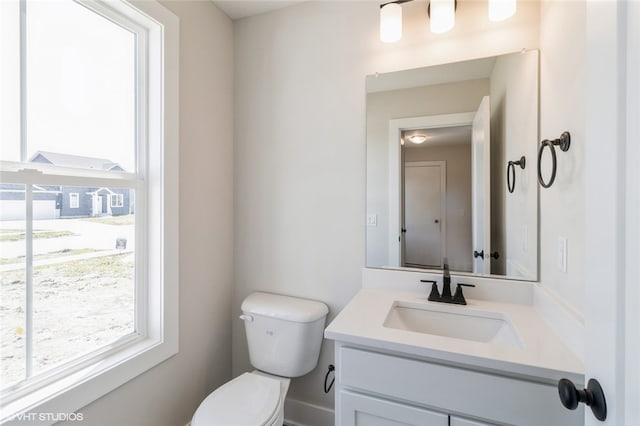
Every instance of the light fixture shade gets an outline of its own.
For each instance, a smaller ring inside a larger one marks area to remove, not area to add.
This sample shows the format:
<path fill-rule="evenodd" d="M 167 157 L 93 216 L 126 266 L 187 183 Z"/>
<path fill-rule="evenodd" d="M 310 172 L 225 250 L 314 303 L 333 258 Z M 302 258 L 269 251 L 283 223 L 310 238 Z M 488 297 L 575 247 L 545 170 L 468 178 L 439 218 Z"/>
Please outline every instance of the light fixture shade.
<path fill-rule="evenodd" d="M 409 137 L 409 139 L 412 143 L 416 144 L 420 144 L 424 143 L 427 139 L 427 137 L 426 135 L 418 134 L 414 134 Z"/>
<path fill-rule="evenodd" d="M 402 7 L 396 3 L 390 3 L 383 6 L 380 10 L 380 39 L 382 42 L 389 43 L 398 41 L 402 36 Z"/>
<path fill-rule="evenodd" d="M 515 14 L 516 10 L 516 0 L 489 0 L 488 9 L 488 16 L 490 21 L 500 21 L 505 20 L 509 18 Z"/>
<path fill-rule="evenodd" d="M 455 0 L 430 0 L 430 30 L 434 33 L 443 33 L 452 29 L 455 24 Z"/>

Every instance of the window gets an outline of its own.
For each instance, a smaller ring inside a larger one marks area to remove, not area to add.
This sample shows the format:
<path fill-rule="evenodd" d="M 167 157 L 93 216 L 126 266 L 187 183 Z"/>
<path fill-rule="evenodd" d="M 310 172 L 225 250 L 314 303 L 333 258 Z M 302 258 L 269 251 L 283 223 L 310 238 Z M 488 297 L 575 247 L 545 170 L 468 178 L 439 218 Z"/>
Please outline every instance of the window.
<path fill-rule="evenodd" d="M 0 2 L 0 94 L 0 253 L 3 269 L 0 275 L 0 403 L 3 421 L 38 412 L 38 407 L 48 412 L 71 413 L 177 352 L 177 266 L 162 259 L 177 259 L 177 79 L 177 18 L 156 2 L 112 2 L 73 0 L 46 2 L 34 0 L 7 0 Z M 114 217 L 111 207 L 126 210 Z"/>
<path fill-rule="evenodd" d="M 111 207 L 116 208 L 122 208 L 124 205 L 124 195 L 122 194 L 112 194 L 111 197 Z"/>
<path fill-rule="evenodd" d="M 69 196 L 69 207 L 72 208 L 79 208 L 79 194 L 77 193 L 70 193 Z"/>

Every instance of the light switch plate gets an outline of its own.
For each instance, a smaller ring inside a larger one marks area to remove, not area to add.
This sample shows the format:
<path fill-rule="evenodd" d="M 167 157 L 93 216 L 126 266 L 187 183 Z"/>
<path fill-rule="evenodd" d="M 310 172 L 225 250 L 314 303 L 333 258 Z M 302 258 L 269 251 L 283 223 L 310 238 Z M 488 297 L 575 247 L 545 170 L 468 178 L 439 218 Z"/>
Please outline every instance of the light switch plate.
<path fill-rule="evenodd" d="M 561 272 L 566 273 L 567 271 L 567 239 L 561 236 L 558 240 L 558 268 Z"/>

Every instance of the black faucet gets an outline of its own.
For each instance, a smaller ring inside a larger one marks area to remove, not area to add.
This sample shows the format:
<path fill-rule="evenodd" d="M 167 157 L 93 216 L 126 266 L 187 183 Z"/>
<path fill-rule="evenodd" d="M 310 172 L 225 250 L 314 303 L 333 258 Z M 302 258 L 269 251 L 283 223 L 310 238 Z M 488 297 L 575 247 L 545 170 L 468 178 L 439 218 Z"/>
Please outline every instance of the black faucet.
<path fill-rule="evenodd" d="M 453 297 L 451 293 L 451 279 L 448 264 L 444 262 L 443 277 L 443 285 L 442 294 L 439 293 L 436 281 L 430 280 L 421 280 L 421 282 L 427 282 L 432 283 L 432 288 L 428 298 L 429 301 L 434 301 L 438 302 L 455 304 L 466 305 L 467 303 L 462 291 L 462 286 L 475 287 L 475 285 L 459 283 L 457 285 L 456 291 Z"/>
<path fill-rule="evenodd" d="M 443 270 L 443 284 L 441 297 L 441 301 L 446 302 L 452 299 L 451 288 L 450 283 L 451 285 L 451 281 L 448 263 L 445 262 Z"/>

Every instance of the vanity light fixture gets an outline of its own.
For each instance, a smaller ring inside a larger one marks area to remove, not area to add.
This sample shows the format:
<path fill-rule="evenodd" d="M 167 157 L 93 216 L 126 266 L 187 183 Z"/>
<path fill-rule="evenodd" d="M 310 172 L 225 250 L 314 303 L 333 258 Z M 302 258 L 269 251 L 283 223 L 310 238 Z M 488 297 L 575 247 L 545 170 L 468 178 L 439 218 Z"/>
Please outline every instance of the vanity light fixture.
<path fill-rule="evenodd" d="M 391 43 L 400 40 L 402 36 L 402 4 L 414 0 L 397 0 L 389 2 L 380 5 L 380 41 L 387 43 Z M 455 25 L 455 12 L 457 5 L 457 0 L 430 0 L 428 4 L 428 13 L 430 20 L 430 31 L 437 34 L 446 32 L 452 29 Z M 516 0 L 489 0 L 488 15 L 490 21 L 500 21 L 508 19 L 516 13 Z"/>
<path fill-rule="evenodd" d="M 408 137 L 408 138 L 412 143 L 417 144 L 421 144 L 425 142 L 428 138 L 426 135 L 420 134 L 415 134 Z"/>
<path fill-rule="evenodd" d="M 489 20 L 495 22 L 505 20 L 509 18 L 515 14 L 516 10 L 516 0 L 489 0 L 488 9 L 488 14 Z"/>

